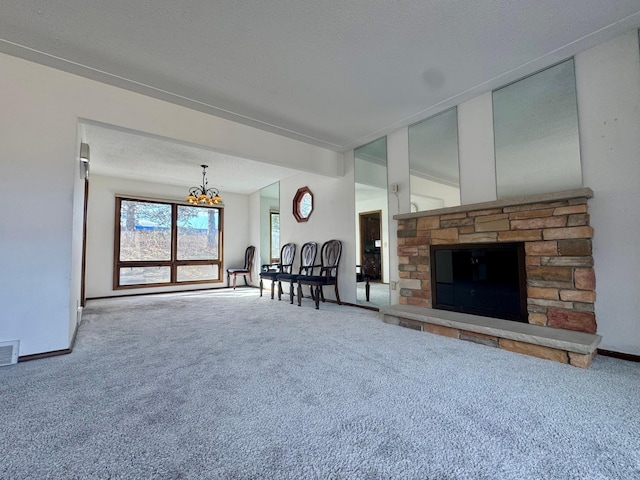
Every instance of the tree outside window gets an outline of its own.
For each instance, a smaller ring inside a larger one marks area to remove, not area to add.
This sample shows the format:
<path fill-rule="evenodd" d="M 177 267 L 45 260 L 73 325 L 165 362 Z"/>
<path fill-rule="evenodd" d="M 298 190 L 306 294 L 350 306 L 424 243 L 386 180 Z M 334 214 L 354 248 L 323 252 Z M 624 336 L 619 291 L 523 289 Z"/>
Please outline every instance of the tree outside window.
<path fill-rule="evenodd" d="M 280 216 L 279 212 L 273 211 L 270 214 L 270 220 L 271 258 L 271 263 L 276 263 L 280 261 Z"/>

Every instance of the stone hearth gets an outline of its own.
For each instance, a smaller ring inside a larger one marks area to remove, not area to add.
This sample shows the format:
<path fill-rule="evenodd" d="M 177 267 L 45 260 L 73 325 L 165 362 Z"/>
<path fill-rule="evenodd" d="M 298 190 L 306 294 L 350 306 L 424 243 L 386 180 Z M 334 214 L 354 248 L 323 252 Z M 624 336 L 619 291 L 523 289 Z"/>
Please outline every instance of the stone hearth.
<path fill-rule="evenodd" d="M 398 241 L 400 305 L 422 307 L 433 317 L 431 284 L 430 261 L 430 245 L 524 242 L 525 248 L 528 324 L 591 334 L 595 334 L 597 326 L 594 309 L 595 295 L 595 276 L 592 253 L 592 241 L 593 231 L 589 224 L 587 199 L 594 197 L 591 188 L 573 190 L 541 195 L 514 198 L 394 216 L 398 221 Z"/>

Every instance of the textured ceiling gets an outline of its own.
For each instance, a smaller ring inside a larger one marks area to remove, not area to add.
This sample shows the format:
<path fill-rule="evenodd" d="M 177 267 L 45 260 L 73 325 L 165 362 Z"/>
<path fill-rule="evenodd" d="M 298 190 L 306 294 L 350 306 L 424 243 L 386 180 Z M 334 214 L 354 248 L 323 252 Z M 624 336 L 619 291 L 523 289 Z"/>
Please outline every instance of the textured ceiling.
<path fill-rule="evenodd" d="M 185 186 L 185 196 L 188 187 L 202 185 L 202 164 L 208 165 L 207 176 L 209 187 L 216 187 L 221 190 L 222 194 L 230 192 L 244 194 L 249 194 L 299 172 L 295 170 L 216 152 L 196 146 L 177 143 L 172 140 L 142 134 L 136 132 L 88 123 L 82 125 L 84 139 L 90 146 L 91 167 L 90 172 L 94 174 L 172 185 Z"/>
<path fill-rule="evenodd" d="M 282 0 L 194 0 L 187 2 L 172 0 L 3 0 L 0 18 L 0 47 L 1 51 L 339 151 L 360 146 L 396 128 L 413 123 L 482 92 L 490 90 L 549 65 L 629 29 L 640 27 L 640 2 L 636 0 L 402 0 L 299 0 L 294 2 Z"/>
<path fill-rule="evenodd" d="M 409 125 L 479 94 L 507 84 L 627 30 L 640 27 L 640 0 L 401 0 L 301 0 L 193 1 L 161 0 L 2 0 L 0 23 L 0 51 L 148 95 L 338 151 L 362 146 L 400 127 Z M 210 164 L 209 182 L 225 192 L 249 193 L 297 172 L 188 145 L 106 126 L 86 124 L 84 137 L 91 145 L 93 173 L 188 186 L 200 181 L 199 163 Z"/>

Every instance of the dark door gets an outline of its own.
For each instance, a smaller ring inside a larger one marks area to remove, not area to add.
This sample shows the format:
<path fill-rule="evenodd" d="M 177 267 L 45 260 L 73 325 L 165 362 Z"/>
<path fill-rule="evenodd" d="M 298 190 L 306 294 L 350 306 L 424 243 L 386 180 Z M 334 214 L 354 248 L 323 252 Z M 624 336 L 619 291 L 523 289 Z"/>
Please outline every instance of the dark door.
<path fill-rule="evenodd" d="M 376 211 L 360 213 L 359 217 L 360 221 L 360 238 L 361 264 L 365 271 L 369 276 L 370 280 L 382 280 L 381 235 L 381 219 L 382 211 Z"/>

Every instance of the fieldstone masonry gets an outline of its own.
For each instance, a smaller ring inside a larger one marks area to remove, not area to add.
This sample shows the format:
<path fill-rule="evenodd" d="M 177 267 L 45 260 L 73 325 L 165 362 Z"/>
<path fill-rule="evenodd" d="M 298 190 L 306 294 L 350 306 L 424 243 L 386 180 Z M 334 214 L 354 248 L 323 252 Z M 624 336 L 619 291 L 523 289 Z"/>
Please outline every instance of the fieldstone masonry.
<path fill-rule="evenodd" d="M 446 244 L 524 242 L 525 251 L 528 321 L 532 324 L 595 334 L 597 328 L 594 306 L 596 295 L 592 243 L 593 230 L 589 225 L 587 198 L 593 198 L 593 192 L 587 188 L 576 190 L 447 208 L 411 214 L 398 215 L 398 241 L 400 304 L 431 307 L 430 245 Z"/>

